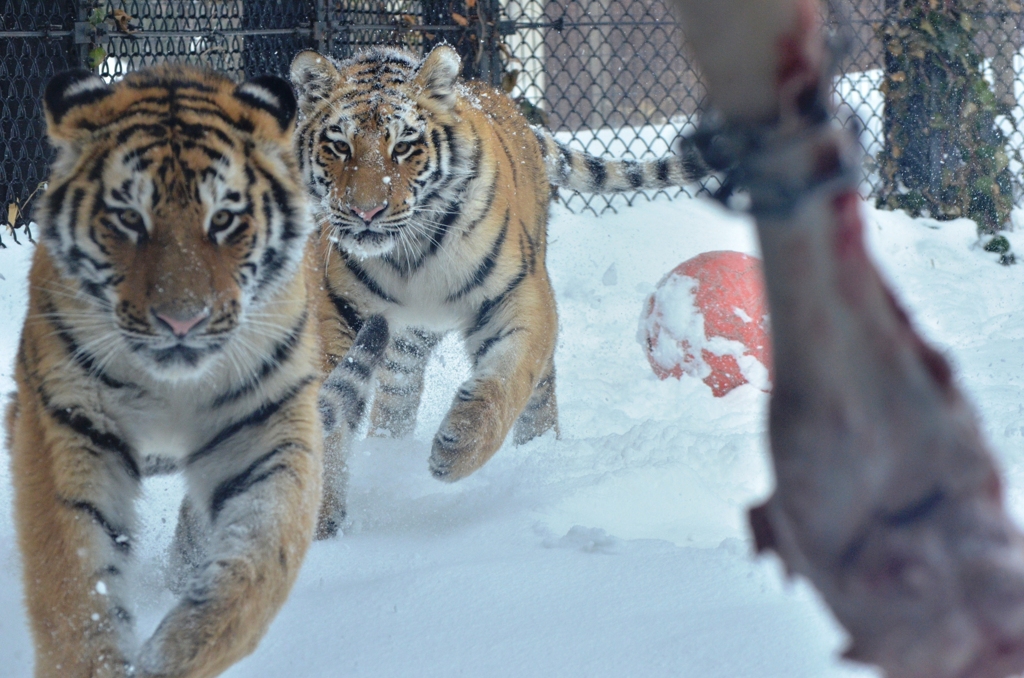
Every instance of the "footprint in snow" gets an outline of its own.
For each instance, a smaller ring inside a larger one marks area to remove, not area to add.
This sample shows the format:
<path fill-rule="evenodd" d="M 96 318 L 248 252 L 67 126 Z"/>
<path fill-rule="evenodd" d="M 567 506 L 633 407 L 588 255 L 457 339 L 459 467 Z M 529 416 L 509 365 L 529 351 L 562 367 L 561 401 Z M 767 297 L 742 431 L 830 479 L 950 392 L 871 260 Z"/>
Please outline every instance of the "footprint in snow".
<path fill-rule="evenodd" d="M 547 537 L 542 541 L 542 545 L 547 548 L 564 548 L 582 551 L 588 553 L 603 553 L 610 554 L 622 552 L 624 545 L 624 541 L 607 533 L 601 528 L 588 528 L 577 525 L 573 526 L 563 537 Z"/>

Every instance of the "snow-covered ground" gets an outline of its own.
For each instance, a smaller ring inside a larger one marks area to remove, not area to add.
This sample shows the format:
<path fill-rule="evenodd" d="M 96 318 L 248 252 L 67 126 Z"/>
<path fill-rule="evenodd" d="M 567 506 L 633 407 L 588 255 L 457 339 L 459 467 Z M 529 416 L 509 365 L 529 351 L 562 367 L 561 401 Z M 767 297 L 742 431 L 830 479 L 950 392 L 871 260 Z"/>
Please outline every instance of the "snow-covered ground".
<path fill-rule="evenodd" d="M 746 385 L 717 400 L 697 378 L 658 381 L 635 338 L 644 299 L 661 277 L 681 261 L 706 250 L 729 249 L 757 253 L 752 225 L 705 201 L 683 199 L 645 204 L 596 219 L 555 208 L 550 231 L 549 267 L 558 297 L 561 325 L 557 359 L 561 439 L 549 435 L 518 448 L 508 444 L 477 474 L 452 486 L 434 481 L 427 471 L 430 438 L 467 367 L 455 342 L 447 342 L 429 368 L 428 392 L 414 437 L 401 441 L 363 440 L 354 451 L 349 522 L 342 537 L 312 546 L 294 591 L 256 652 L 224 674 L 231 677 L 565 677 L 824 678 L 872 673 L 836 659 L 844 637 L 805 583 L 785 583 L 776 560 L 753 558 L 743 510 L 770 492 L 771 480 L 765 447 L 765 394 Z M 949 352 L 1008 473 L 1011 508 L 1024 519 L 1024 266 L 1000 267 L 976 245 L 973 223 L 940 223 L 866 209 L 870 245 L 926 334 Z M 31 675 L 32 651 L 21 599 L 20 568 L 10 509 L 10 478 L 5 458 L 0 472 L 0 675 L 19 678 Z M 139 596 L 143 633 L 151 629 L 170 596 L 160 590 L 162 555 L 170 536 L 181 487 L 172 480 L 149 481 Z M 11 372 L 25 300 L 25 276 L 31 248 L 12 246 L 0 254 L 0 393 L 12 390 Z M 1016 252 L 1024 252 L 1024 234 L 1010 233 Z"/>

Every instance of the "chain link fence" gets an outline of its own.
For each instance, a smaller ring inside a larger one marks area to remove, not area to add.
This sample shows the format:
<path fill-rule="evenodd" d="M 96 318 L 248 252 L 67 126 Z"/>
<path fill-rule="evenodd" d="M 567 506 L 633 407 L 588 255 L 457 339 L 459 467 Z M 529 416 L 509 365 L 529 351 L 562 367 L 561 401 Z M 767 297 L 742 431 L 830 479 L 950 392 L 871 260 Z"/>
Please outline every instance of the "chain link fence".
<path fill-rule="evenodd" d="M 681 33 L 663 0 L 277 0 L 268 3 L 239 0 L 32 1 L 0 0 L 0 219 L 10 233 L 30 215 L 31 203 L 45 179 L 52 152 L 46 143 L 39 97 L 48 78 L 64 68 L 87 67 L 112 80 L 145 65 L 167 60 L 202 63 L 240 78 L 265 73 L 286 74 L 293 55 L 303 49 L 316 49 L 342 58 L 368 45 L 387 44 L 422 52 L 442 40 L 455 46 L 463 57 L 465 76 L 486 79 L 510 92 L 530 119 L 548 125 L 560 139 L 596 155 L 647 157 L 669 154 L 674 140 L 696 124 L 705 94 L 701 80 L 681 42 Z M 868 154 L 863 192 L 875 192 L 879 179 L 870 160 L 883 146 L 883 49 L 876 36 L 888 0 L 832 0 L 821 9 L 831 28 L 846 27 L 853 40 L 834 84 L 842 121 L 860 120 L 862 142 Z M 997 120 L 1014 150 L 1024 145 L 1024 110 L 1019 103 L 1024 69 L 1021 28 L 1024 11 L 1014 2 L 1001 2 L 979 18 L 978 44 L 986 58 L 992 86 L 1006 113 Z M 609 196 L 563 193 L 562 199 L 571 210 L 599 212 L 658 196 L 674 197 L 693 188 Z M 1024 167 L 1014 159 L 1015 195 L 1020 196 Z"/>
<path fill-rule="evenodd" d="M 823 8 L 826 24 L 834 34 L 841 32 L 849 45 L 838 68 L 839 74 L 834 81 L 835 98 L 840 105 L 840 119 L 849 124 L 855 119 L 861 127 L 860 140 L 866 154 L 862 190 L 863 195 L 877 196 L 883 185 L 874 159 L 884 147 L 884 89 L 885 47 L 879 39 L 878 30 L 885 20 L 887 8 L 896 0 L 830 0 Z M 1024 196 L 1024 162 L 1020 159 L 1024 146 L 1024 107 L 1021 100 L 1024 95 L 1024 8 L 1014 0 L 989 0 L 972 17 L 976 46 L 983 58 L 984 71 L 1001 113 L 995 120 L 1006 140 L 1006 149 L 1009 157 L 1014 201 L 1019 204 Z"/>

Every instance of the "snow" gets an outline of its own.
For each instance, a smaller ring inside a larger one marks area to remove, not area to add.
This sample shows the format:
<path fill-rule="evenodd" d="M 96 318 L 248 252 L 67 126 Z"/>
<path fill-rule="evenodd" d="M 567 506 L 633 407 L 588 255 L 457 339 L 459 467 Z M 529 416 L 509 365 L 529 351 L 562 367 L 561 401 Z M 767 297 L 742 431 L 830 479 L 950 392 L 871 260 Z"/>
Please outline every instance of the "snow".
<path fill-rule="evenodd" d="M 634 336 L 645 299 L 664 275 L 681 262 L 703 251 L 731 249 L 756 255 L 756 237 L 749 222 L 706 201 L 683 199 L 642 204 L 599 218 L 553 209 L 548 262 L 561 311 L 557 359 L 561 439 L 550 434 L 523 446 L 507 445 L 475 475 L 450 486 L 433 480 L 427 469 L 430 439 L 467 367 L 456 341 L 446 341 L 428 369 L 428 391 L 413 438 L 401 441 L 363 439 L 353 452 L 350 518 L 342 537 L 312 546 L 293 592 L 255 653 L 224 673 L 231 678 L 361 676 L 471 676 L 822 678 L 875 675 L 839 659 L 843 636 L 806 583 L 785 581 L 777 560 L 754 558 L 743 511 L 770 492 L 771 479 L 766 450 L 766 395 L 747 384 L 718 399 L 698 378 L 657 380 Z M 972 222 L 916 220 L 866 207 L 869 244 L 927 336 L 948 350 L 1007 470 L 1009 505 L 1019 520 L 1024 517 L 1024 312 L 1024 266 L 1001 267 L 979 247 Z M 12 517 L 9 469 L 0 463 L 0 652 L 5 677 L 28 677 L 32 663 Z M 172 531 L 182 484 L 173 478 L 146 482 L 137 600 L 141 633 L 150 631 L 173 598 L 161 588 L 160 564 Z M 24 306 L 29 246 L 12 246 L 0 254 L 0 393 L 12 390 L 12 368 Z M 1020 230 L 1009 234 L 1016 251 L 1024 251 Z"/>
<path fill-rule="evenodd" d="M 745 347 L 739 342 L 730 341 L 721 337 L 706 339 L 704 317 L 697 305 L 696 296 L 699 280 L 672 272 L 668 275 L 652 295 L 648 297 L 648 308 L 652 308 L 651 315 L 641 319 L 636 340 L 642 345 L 650 338 L 653 346 L 650 357 L 669 373 L 676 366 L 685 367 L 684 372 L 702 379 L 711 374 L 711 368 L 701 357 L 702 349 L 723 349 L 726 354 L 741 355 Z M 686 342 L 685 349 L 681 342 Z"/>

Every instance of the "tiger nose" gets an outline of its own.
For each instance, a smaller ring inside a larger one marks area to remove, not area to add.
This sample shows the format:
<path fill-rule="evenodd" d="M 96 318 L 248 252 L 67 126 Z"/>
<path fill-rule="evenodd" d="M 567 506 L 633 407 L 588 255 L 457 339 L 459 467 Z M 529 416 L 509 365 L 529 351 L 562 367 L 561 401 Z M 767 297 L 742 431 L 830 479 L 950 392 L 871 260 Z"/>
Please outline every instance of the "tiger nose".
<path fill-rule="evenodd" d="M 187 315 L 187 310 L 185 313 L 163 312 L 154 312 L 157 319 L 168 326 L 176 337 L 183 338 L 210 315 L 209 308 L 204 308 L 200 312 L 188 317 L 182 318 L 181 315 Z"/>
<path fill-rule="evenodd" d="M 387 203 L 384 203 L 371 208 L 365 211 L 357 207 L 351 207 L 352 211 L 364 221 L 368 225 L 376 215 L 385 209 Z"/>

